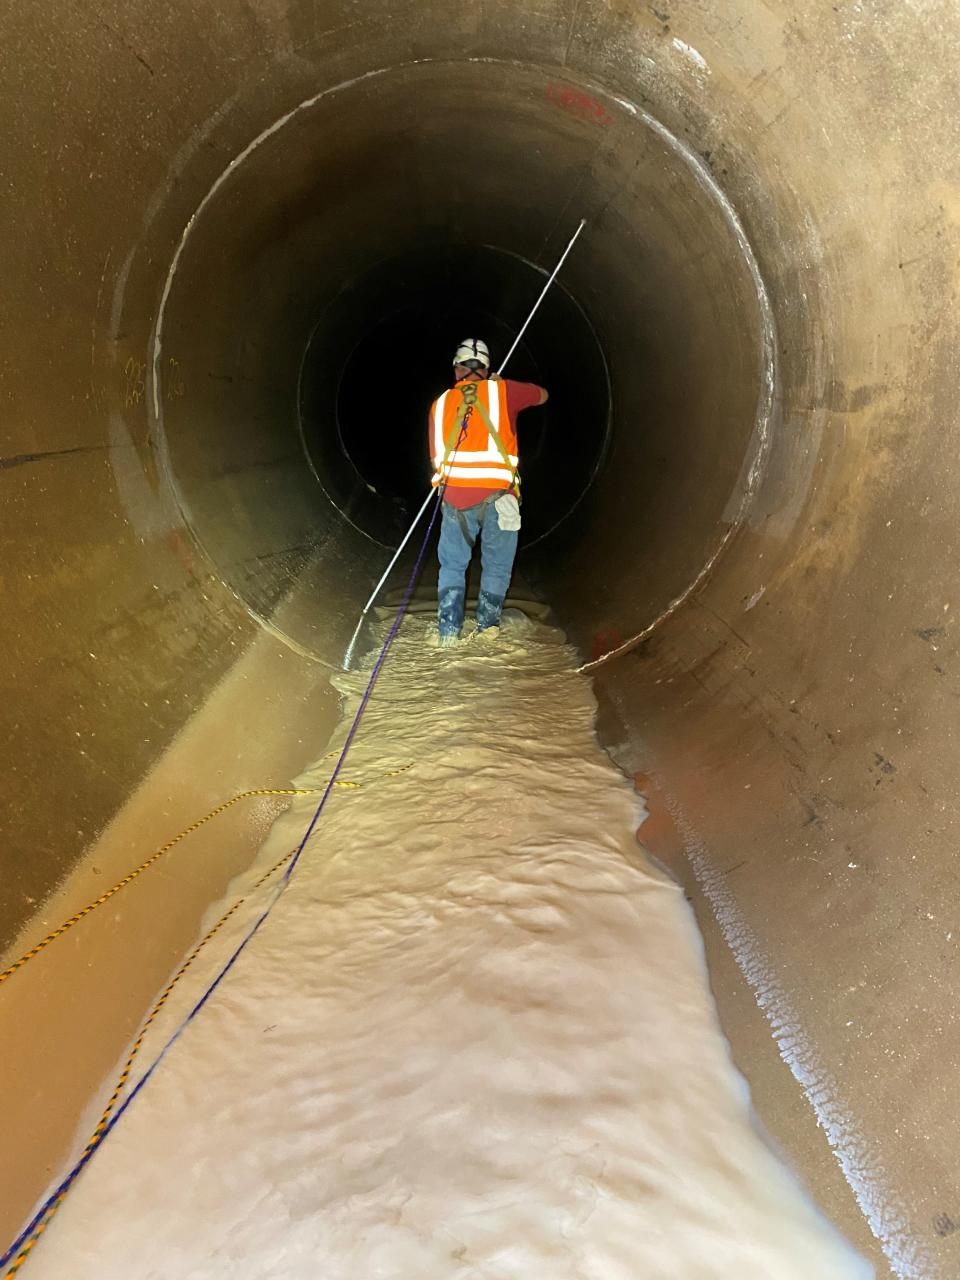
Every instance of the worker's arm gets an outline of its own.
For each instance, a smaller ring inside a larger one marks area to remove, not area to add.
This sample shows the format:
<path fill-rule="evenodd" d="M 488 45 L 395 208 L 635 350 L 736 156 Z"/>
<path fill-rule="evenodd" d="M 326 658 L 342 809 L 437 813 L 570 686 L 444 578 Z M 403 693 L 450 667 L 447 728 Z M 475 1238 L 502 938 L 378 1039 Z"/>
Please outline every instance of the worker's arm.
<path fill-rule="evenodd" d="M 538 407 L 546 403 L 548 399 L 548 391 L 536 384 L 519 382 L 499 378 L 496 374 L 491 374 L 491 381 L 506 381 L 508 385 L 509 400 L 512 412 L 518 413 L 527 407 Z"/>

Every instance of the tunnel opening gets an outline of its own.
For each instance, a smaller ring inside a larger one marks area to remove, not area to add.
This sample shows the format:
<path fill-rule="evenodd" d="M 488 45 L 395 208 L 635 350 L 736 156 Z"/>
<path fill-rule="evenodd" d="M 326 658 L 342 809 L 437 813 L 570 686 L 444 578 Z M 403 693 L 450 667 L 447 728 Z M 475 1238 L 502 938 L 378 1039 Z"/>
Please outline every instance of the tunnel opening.
<path fill-rule="evenodd" d="M 304 445 L 318 480 L 341 512 L 376 540 L 395 546 L 422 502 L 430 477 L 425 425 L 431 401 L 451 382 L 451 354 L 462 336 L 476 334 L 488 341 L 495 368 L 506 355 L 543 283 L 543 272 L 531 264 L 489 247 L 439 244 L 378 266 L 332 301 L 313 331 L 301 371 L 300 408 Z M 537 314 L 536 322 L 513 355 L 504 376 L 549 387 L 552 399 L 542 412 L 525 414 L 521 420 L 525 549 L 529 550 L 572 511 L 596 476 L 606 450 L 611 416 L 608 377 L 602 351 L 584 313 L 557 281 Z"/>
<path fill-rule="evenodd" d="M 192 221 L 170 274 L 155 350 L 163 470 L 189 529 L 249 611 L 324 661 L 334 661 L 367 581 L 372 585 L 425 490 L 425 409 L 449 380 L 450 347 L 468 333 L 486 337 L 502 355 L 581 214 L 589 225 L 507 374 L 540 382 L 552 393 L 547 411 L 521 421 L 524 491 L 523 571 L 578 639 L 607 623 L 629 594 L 639 627 L 656 618 L 702 574 L 744 512 L 769 427 L 770 342 L 755 268 L 741 232 L 700 161 L 629 103 L 589 88 L 604 112 L 601 129 L 538 67 L 427 63 L 378 74 L 375 89 L 351 83 L 326 91 L 265 132 L 217 182 Z M 190 404 L 170 393 L 171 357 L 197 390 Z M 288 607 L 291 587 L 307 580 L 314 609 Z M 391 382 L 390 418 L 382 412 L 381 368 L 386 351 Z M 406 376 L 398 395 L 396 351 Z"/>

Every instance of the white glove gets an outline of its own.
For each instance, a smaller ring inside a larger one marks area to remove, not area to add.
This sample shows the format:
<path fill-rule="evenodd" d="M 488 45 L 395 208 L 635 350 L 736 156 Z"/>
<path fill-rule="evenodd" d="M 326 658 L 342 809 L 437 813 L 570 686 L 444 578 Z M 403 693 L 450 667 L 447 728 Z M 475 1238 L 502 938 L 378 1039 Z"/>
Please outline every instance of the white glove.
<path fill-rule="evenodd" d="M 507 492 L 498 497 L 494 504 L 497 512 L 499 528 L 504 531 L 518 531 L 521 527 L 521 520 L 519 503 L 517 498 L 513 493 Z"/>

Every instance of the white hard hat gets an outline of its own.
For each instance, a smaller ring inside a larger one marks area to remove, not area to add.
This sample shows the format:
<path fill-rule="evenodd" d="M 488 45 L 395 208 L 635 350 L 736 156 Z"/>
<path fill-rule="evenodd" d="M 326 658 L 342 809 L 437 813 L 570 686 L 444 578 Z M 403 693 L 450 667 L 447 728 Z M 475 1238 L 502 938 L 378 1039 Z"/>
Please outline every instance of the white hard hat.
<path fill-rule="evenodd" d="M 458 345 L 452 364 L 470 367 L 472 362 L 476 362 L 486 368 L 490 368 L 490 358 L 488 346 L 483 340 L 473 338 L 464 340 Z"/>

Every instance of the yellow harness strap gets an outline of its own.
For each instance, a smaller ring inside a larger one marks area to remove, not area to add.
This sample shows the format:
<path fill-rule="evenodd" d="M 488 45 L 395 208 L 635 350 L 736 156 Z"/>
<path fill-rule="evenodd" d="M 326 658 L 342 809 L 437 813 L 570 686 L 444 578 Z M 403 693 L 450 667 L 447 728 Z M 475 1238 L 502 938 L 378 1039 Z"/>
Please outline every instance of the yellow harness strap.
<path fill-rule="evenodd" d="M 520 488 L 520 479 L 500 436 L 493 424 L 488 412 L 478 399 L 476 383 L 468 383 L 460 389 L 463 401 L 456 414 L 449 436 L 445 442 L 446 450 L 439 472 L 441 480 L 457 446 L 464 423 L 471 409 L 477 409 L 492 439 L 511 475 L 511 486 L 506 492 L 513 491 L 519 498 Z"/>
<path fill-rule="evenodd" d="M 438 472 L 439 482 L 442 483 L 447 468 L 458 446 L 460 436 L 467 414 L 472 406 L 464 403 L 457 411 L 449 436 L 445 442 L 446 451 Z"/>
<path fill-rule="evenodd" d="M 514 466 L 498 432 L 494 426 L 487 410 L 477 401 L 476 406 L 484 422 L 490 436 L 501 455 L 503 461 L 511 473 L 511 485 L 507 492 L 514 491 L 519 497 L 520 485 L 520 479 L 517 470 Z"/>

